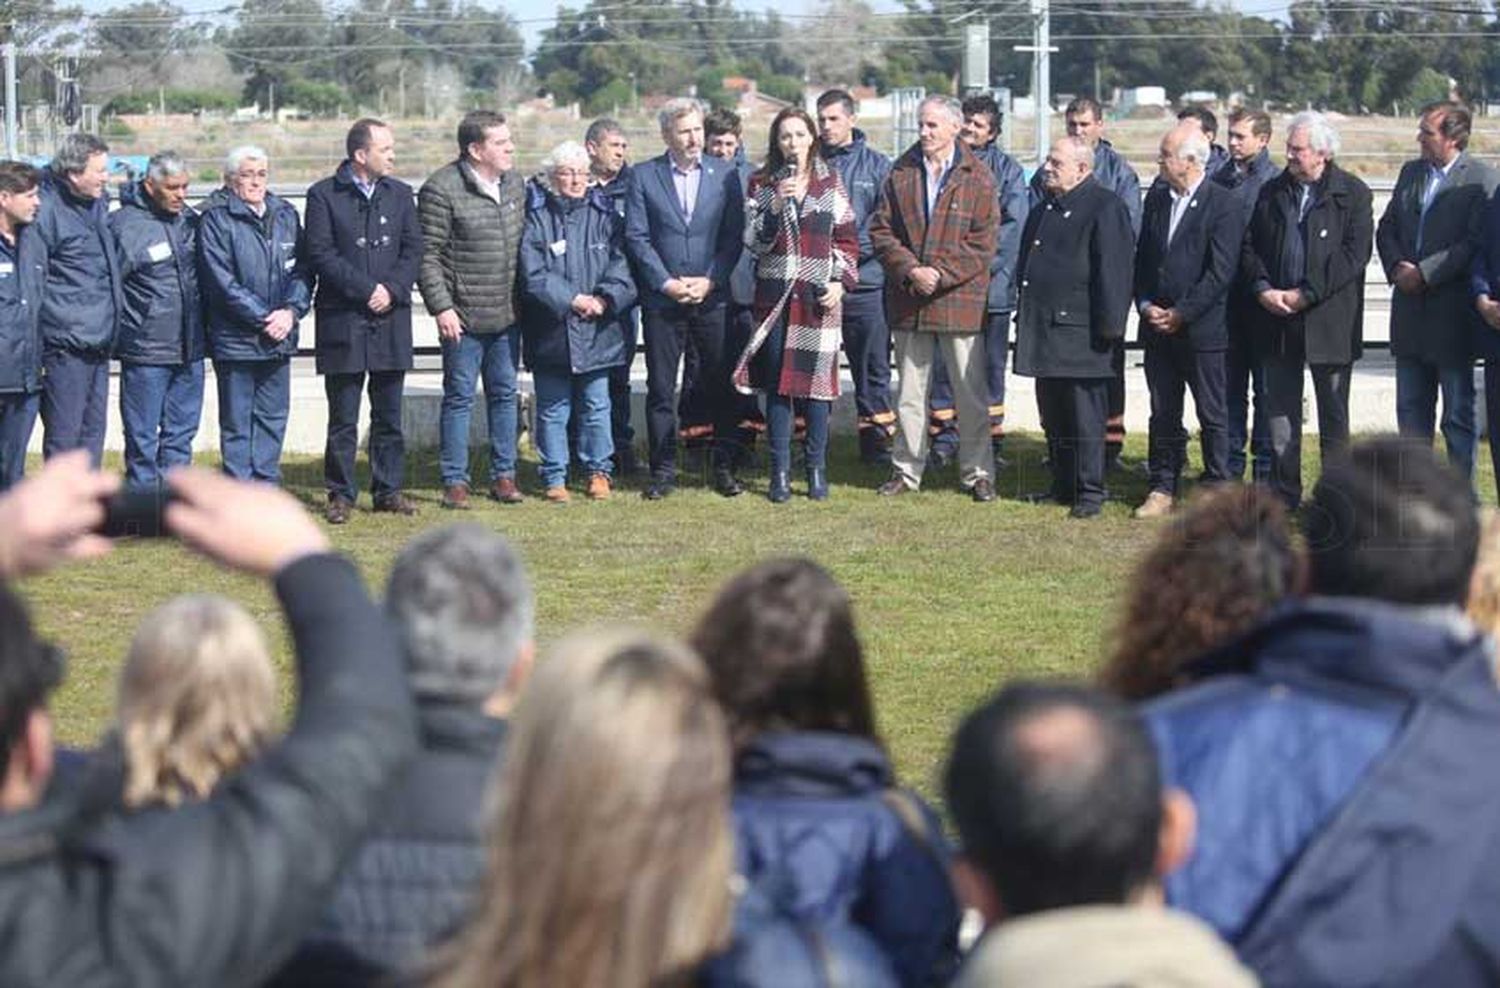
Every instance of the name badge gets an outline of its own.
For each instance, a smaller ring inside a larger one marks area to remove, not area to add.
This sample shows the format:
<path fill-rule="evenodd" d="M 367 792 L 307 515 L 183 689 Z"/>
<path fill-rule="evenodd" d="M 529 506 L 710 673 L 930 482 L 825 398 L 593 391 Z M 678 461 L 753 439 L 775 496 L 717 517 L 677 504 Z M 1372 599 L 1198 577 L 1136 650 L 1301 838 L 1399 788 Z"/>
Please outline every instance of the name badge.
<path fill-rule="evenodd" d="M 14 271 L 14 264 L 11 262 L 0 262 L 0 277 L 10 276 Z"/>
<path fill-rule="evenodd" d="M 559 240 L 550 244 L 549 248 L 553 256 L 561 257 L 565 255 L 567 250 L 567 244 L 566 240 Z"/>
<path fill-rule="evenodd" d="M 161 262 L 171 257 L 173 253 L 170 243 L 166 241 L 163 241 L 150 245 L 147 250 L 147 254 L 150 261 L 155 262 Z"/>

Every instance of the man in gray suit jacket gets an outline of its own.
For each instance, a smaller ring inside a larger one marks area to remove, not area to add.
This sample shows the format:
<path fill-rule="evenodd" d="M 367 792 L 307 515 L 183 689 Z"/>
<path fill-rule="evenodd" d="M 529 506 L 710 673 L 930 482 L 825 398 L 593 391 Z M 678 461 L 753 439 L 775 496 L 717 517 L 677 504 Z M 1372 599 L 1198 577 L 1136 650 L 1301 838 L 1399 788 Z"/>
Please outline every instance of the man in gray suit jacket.
<path fill-rule="evenodd" d="M 1401 434 L 1433 441 L 1437 396 L 1442 391 L 1441 426 L 1451 464 L 1472 477 L 1476 436 L 1472 346 L 1478 319 L 1469 299 L 1467 276 L 1475 244 L 1481 233 L 1486 203 L 1498 180 L 1495 171 L 1466 152 L 1471 126 L 1470 110 L 1455 103 L 1436 103 L 1423 108 L 1418 136 L 1421 157 L 1405 163 L 1376 233 L 1377 250 L 1392 287 L 1391 347 L 1397 361 L 1397 422 Z"/>

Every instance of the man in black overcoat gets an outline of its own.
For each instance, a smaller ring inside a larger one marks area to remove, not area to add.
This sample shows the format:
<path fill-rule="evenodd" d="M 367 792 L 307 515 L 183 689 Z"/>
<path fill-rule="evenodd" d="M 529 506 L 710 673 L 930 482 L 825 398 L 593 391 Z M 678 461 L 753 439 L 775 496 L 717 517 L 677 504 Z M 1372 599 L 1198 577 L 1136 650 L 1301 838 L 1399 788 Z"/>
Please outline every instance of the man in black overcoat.
<path fill-rule="evenodd" d="M 1136 258 L 1134 283 L 1151 405 L 1149 432 L 1150 492 L 1135 513 L 1138 518 L 1161 517 L 1173 510 L 1186 457 L 1188 435 L 1183 425 L 1184 389 L 1191 389 L 1199 422 L 1205 482 L 1221 482 L 1229 478 L 1225 376 L 1227 294 L 1238 265 L 1243 219 L 1235 194 L 1205 178 L 1211 145 L 1195 121 L 1183 121 L 1162 139 L 1158 160 L 1162 180 L 1147 194 Z"/>
<path fill-rule="evenodd" d="M 396 162 L 392 129 L 378 120 L 361 119 L 352 126 L 345 141 L 348 158 L 333 174 L 310 187 L 306 203 L 305 240 L 309 262 L 316 275 L 316 369 L 324 378 L 329 411 L 324 470 L 328 497 L 326 519 L 334 525 L 348 521 L 357 497 L 355 470 L 360 402 L 367 375 L 371 412 L 369 450 L 374 510 L 412 515 L 416 508 L 402 493 L 404 474 L 404 441 L 401 420 L 404 374 L 413 366 L 411 299 L 423 247 L 411 187 L 391 176 Z"/>
<path fill-rule="evenodd" d="M 1318 409 L 1320 449 L 1323 460 L 1346 447 L 1349 440 L 1349 403 L 1352 363 L 1361 353 L 1365 270 L 1371 255 L 1374 228 L 1370 190 L 1361 180 L 1335 165 L 1339 137 L 1323 115 L 1307 111 L 1294 117 L 1287 131 L 1287 169 L 1262 187 L 1242 243 L 1241 274 L 1256 297 L 1251 334 L 1263 375 L 1267 426 L 1272 458 L 1270 483 L 1291 508 L 1300 504 L 1302 409 L 1305 370 L 1310 367 Z"/>
<path fill-rule="evenodd" d="M 1022 237 L 1018 288 L 1016 373 L 1036 378 L 1039 409 L 1049 448 L 1053 500 L 1070 505 L 1072 518 L 1098 516 L 1104 499 L 1105 427 L 1112 350 L 1123 339 L 1130 302 L 1134 237 L 1129 214 L 1120 198 L 1093 177 L 1093 151 L 1084 140 L 1067 136 L 1053 145 L 1041 170 L 1044 197 L 1030 212 Z"/>

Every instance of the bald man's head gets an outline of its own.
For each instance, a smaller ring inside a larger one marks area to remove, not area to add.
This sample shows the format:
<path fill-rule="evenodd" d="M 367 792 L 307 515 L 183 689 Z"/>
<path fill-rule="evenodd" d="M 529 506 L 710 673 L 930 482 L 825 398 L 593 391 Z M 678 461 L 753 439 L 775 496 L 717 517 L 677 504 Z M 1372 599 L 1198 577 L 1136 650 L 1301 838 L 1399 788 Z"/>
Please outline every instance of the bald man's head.
<path fill-rule="evenodd" d="M 1053 144 L 1041 168 L 1043 185 L 1050 194 L 1057 196 L 1065 194 L 1083 182 L 1093 170 L 1093 150 L 1083 138 L 1067 136 L 1059 139 Z"/>
<path fill-rule="evenodd" d="M 1121 904 L 1134 900 L 1156 875 L 1163 818 L 1163 790 L 1154 747 L 1138 715 L 1119 700 L 1077 685 L 1013 684 L 967 718 L 956 735 L 945 778 L 947 800 L 961 835 L 966 858 L 987 877 L 1008 916 L 1086 904 Z"/>

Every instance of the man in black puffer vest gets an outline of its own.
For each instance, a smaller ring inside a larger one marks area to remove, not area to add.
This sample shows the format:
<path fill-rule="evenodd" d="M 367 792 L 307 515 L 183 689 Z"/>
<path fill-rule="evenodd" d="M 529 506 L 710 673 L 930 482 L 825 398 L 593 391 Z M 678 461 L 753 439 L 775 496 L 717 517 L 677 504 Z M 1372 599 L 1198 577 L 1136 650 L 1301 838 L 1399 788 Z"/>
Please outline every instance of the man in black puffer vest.
<path fill-rule="evenodd" d="M 275 986 L 316 985 L 325 988 L 372 985 L 411 971 L 435 942 L 462 925 L 485 868 L 481 823 L 483 798 L 505 739 L 506 718 L 531 666 L 533 595 L 522 562 L 504 538 L 482 525 L 464 524 L 432 530 L 410 543 L 395 563 L 386 594 L 386 607 L 406 651 L 411 687 L 417 701 L 421 751 L 404 776 L 389 792 L 368 840 L 347 865 L 332 904 L 299 953 L 275 981 Z"/>

